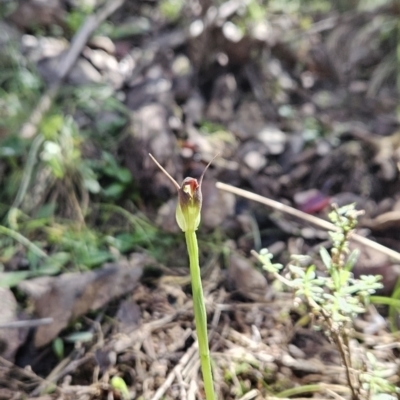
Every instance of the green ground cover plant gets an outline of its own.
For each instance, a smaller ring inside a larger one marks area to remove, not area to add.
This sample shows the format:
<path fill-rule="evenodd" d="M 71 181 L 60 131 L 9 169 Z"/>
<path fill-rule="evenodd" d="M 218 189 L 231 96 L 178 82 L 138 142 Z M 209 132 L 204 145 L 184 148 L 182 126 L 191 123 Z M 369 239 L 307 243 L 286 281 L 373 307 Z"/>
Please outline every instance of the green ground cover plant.
<path fill-rule="evenodd" d="M 335 345 L 340 355 L 341 361 L 344 367 L 348 386 L 353 400 L 386 398 L 395 400 L 400 391 L 383 376 L 375 356 L 370 352 L 366 351 L 362 354 L 353 354 L 351 342 L 355 318 L 364 313 L 371 302 L 371 295 L 378 289 L 383 288 L 380 282 L 381 276 L 375 275 L 362 275 L 358 278 L 354 277 L 352 270 L 357 260 L 359 254 L 358 250 L 349 251 L 349 239 L 357 224 L 357 219 L 361 212 L 355 209 L 355 204 L 339 208 L 334 206 L 329 215 L 330 220 L 339 230 L 330 234 L 332 245 L 330 252 L 323 246 L 320 250 L 320 257 L 325 271 L 317 272 L 316 265 L 305 255 L 291 255 L 291 261 L 287 267 L 288 273 L 284 276 L 279 273 L 283 266 L 272 262 L 272 255 L 264 248 L 259 254 L 253 252 L 262 263 L 265 270 L 271 273 L 293 291 L 295 298 L 295 305 L 300 308 L 305 306 L 310 316 L 315 329 L 322 330 Z M 299 393 L 303 388 L 290 389 L 291 393 L 281 393 L 282 397 Z"/>

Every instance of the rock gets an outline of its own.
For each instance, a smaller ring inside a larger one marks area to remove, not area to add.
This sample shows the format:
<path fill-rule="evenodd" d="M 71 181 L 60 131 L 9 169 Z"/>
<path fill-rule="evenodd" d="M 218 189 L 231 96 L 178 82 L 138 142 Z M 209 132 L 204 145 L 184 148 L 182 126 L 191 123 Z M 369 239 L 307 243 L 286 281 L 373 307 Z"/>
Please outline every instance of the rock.
<path fill-rule="evenodd" d="M 26 34 L 22 36 L 21 45 L 21 49 L 22 51 L 30 61 L 36 63 L 43 59 L 50 59 L 59 56 L 65 52 L 69 47 L 68 42 L 64 39 L 49 37 L 38 37 L 31 35 Z"/>
<path fill-rule="evenodd" d="M 127 94 L 127 107 L 131 110 L 137 110 L 145 105 L 153 102 L 162 104 L 167 107 L 170 108 L 173 103 L 172 82 L 169 75 L 166 74 L 161 66 L 156 64 L 151 67 L 144 76 L 141 76 L 135 79 L 135 81 L 130 84 L 130 88 Z"/>
<path fill-rule="evenodd" d="M 259 172 L 260 170 L 266 166 L 267 162 L 266 157 L 255 150 L 249 152 L 243 157 L 243 161 L 249 168 L 255 172 Z"/>
<path fill-rule="evenodd" d="M 73 85 L 79 86 L 80 85 L 85 85 L 95 83 L 99 83 L 102 81 L 102 77 L 98 70 L 88 61 L 82 58 L 80 58 L 75 64 L 68 76 L 68 81 Z"/>
<path fill-rule="evenodd" d="M 205 176 L 202 187 L 203 201 L 201 227 L 207 230 L 211 230 L 221 226 L 225 219 L 235 214 L 236 197 L 232 194 L 218 189 L 215 186 L 216 181 L 214 179 L 210 179 Z"/>
<path fill-rule="evenodd" d="M 256 138 L 267 147 L 269 154 L 275 155 L 279 155 L 284 151 L 286 142 L 286 134 L 275 126 L 271 125 L 266 125 L 256 136 Z"/>
<path fill-rule="evenodd" d="M 207 110 L 206 115 L 208 120 L 220 122 L 229 122 L 233 119 L 234 111 L 234 107 L 238 93 L 236 80 L 233 74 L 226 74 L 216 79 L 213 90 L 212 97 Z"/>
<path fill-rule="evenodd" d="M 185 104 L 183 108 L 186 118 L 189 124 L 194 123 L 199 123 L 204 119 L 205 101 L 204 99 L 198 91 L 194 91 Z"/>
<path fill-rule="evenodd" d="M 127 333 L 135 329 L 139 326 L 141 317 L 141 310 L 139 305 L 132 299 L 129 299 L 122 302 L 119 306 L 116 316 L 116 318 L 119 324 L 118 328 L 120 332 Z"/>
<path fill-rule="evenodd" d="M 229 257 L 228 276 L 228 285 L 231 289 L 236 291 L 246 298 L 255 301 L 261 301 L 267 299 L 269 294 L 267 281 L 263 274 L 255 268 L 249 260 L 235 253 Z"/>
<path fill-rule="evenodd" d="M 68 82 L 73 85 L 84 85 L 96 83 L 100 83 L 102 80 L 102 76 L 87 59 L 80 58 L 75 64 L 68 76 Z M 38 71 L 47 84 L 51 84 L 58 79 L 58 72 L 60 63 L 62 63 L 66 52 L 62 52 L 59 56 L 40 60 L 38 64 Z"/>
<path fill-rule="evenodd" d="M 105 81 L 111 84 L 114 89 L 120 89 L 124 82 L 124 78 L 120 71 L 119 64 L 115 57 L 109 54 L 105 51 L 100 49 L 98 50 L 94 50 L 86 48 L 83 53 L 86 58 L 100 71 Z"/>
<path fill-rule="evenodd" d="M 238 149 L 237 156 L 242 162 L 240 166 L 240 172 L 242 177 L 245 178 L 252 177 L 256 171 L 258 172 L 267 165 L 267 160 L 266 156 L 268 151 L 266 147 L 263 144 L 256 140 L 251 139 L 242 144 Z"/>
<path fill-rule="evenodd" d="M 167 118 L 167 114 L 165 108 L 156 104 L 153 104 L 142 107 L 138 112 L 133 114 L 133 129 L 135 138 L 148 143 L 149 150 L 160 163 L 164 163 L 173 154 L 175 142 L 171 134 L 168 129 Z"/>
<path fill-rule="evenodd" d="M 222 30 L 222 32 L 226 39 L 230 41 L 235 43 L 239 42 L 243 39 L 244 35 L 241 29 L 236 25 L 230 21 L 226 21 L 223 25 Z"/>
<path fill-rule="evenodd" d="M 174 75 L 177 75 L 182 76 L 190 74 L 192 71 L 192 67 L 189 58 L 184 55 L 178 55 L 174 60 L 171 66 L 171 69 Z"/>
<path fill-rule="evenodd" d="M 88 45 L 92 48 L 100 49 L 108 53 L 109 54 L 115 54 L 116 50 L 116 47 L 114 43 L 109 37 L 105 36 L 94 36 L 89 40 Z"/>
<path fill-rule="evenodd" d="M 176 194 L 176 189 L 170 181 L 159 169 L 150 158 L 148 154 L 151 153 L 164 168 L 180 183 L 182 179 L 182 164 L 176 151 L 177 146 L 175 137 L 169 128 L 166 109 L 160 104 L 153 103 L 143 106 L 132 114 L 132 123 L 128 128 L 128 132 L 124 139 L 120 145 L 120 151 L 124 158 L 126 167 L 130 170 L 133 177 L 141 190 L 144 197 L 159 201 L 165 201 L 169 198 L 171 194 Z"/>
<path fill-rule="evenodd" d="M 229 123 L 229 129 L 241 140 L 246 140 L 252 138 L 262 129 L 265 124 L 263 114 L 258 103 L 249 101 L 243 101 L 236 112 L 234 122 Z"/>
<path fill-rule="evenodd" d="M 171 233 L 178 233 L 182 231 L 177 224 L 175 215 L 176 211 L 177 203 L 177 196 L 169 200 L 162 205 L 159 209 L 157 214 L 156 223 L 163 231 Z"/>

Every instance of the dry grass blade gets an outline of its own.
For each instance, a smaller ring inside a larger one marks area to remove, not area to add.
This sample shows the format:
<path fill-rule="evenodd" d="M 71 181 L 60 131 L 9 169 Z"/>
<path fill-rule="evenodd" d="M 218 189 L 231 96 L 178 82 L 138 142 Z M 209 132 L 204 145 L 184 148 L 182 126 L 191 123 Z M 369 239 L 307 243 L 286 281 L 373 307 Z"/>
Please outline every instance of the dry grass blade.
<path fill-rule="evenodd" d="M 227 191 L 234 194 L 263 204 L 269 207 L 305 221 L 318 227 L 332 231 L 338 231 L 338 228 L 329 222 L 281 203 L 242 189 L 237 188 L 233 186 L 219 182 L 216 182 L 216 188 Z M 388 248 L 360 235 L 353 233 L 350 238 L 354 241 L 378 251 L 388 256 L 397 261 L 400 261 L 400 253 Z"/>
<path fill-rule="evenodd" d="M 176 188 L 178 191 L 182 188 L 180 186 L 174 178 L 168 173 L 154 157 L 153 155 L 149 153 L 150 158 L 154 161 L 154 162 L 160 169 L 170 180 Z"/>
<path fill-rule="evenodd" d="M 14 321 L 2 323 L 0 323 L 0 329 L 12 329 L 29 328 L 41 326 L 46 325 L 53 323 L 53 318 L 43 318 L 39 319 L 29 320 Z"/>
<path fill-rule="evenodd" d="M 160 387 L 152 398 L 152 400 L 159 400 L 163 397 L 165 393 L 172 384 L 175 379 L 181 372 L 183 368 L 196 353 L 198 350 L 198 343 L 196 340 L 193 344 L 182 357 L 178 364 L 174 368 L 168 376 L 161 387 Z"/>
<path fill-rule="evenodd" d="M 247 393 L 242 397 L 238 400 L 251 400 L 257 397 L 260 393 L 257 389 L 253 389 Z"/>

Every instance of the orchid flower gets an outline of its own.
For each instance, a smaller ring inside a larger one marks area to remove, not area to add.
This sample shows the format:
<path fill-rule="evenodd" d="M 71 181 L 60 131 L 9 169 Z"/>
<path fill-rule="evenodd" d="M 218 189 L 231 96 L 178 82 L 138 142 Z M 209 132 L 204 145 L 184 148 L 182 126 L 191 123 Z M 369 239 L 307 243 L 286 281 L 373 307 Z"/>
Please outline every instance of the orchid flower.
<path fill-rule="evenodd" d="M 176 217 L 177 223 L 183 232 L 190 231 L 196 231 L 200 223 L 201 217 L 202 196 L 201 187 L 204 176 L 206 171 L 216 156 L 208 163 L 198 181 L 194 178 L 188 177 L 184 179 L 181 186 L 177 182 L 158 162 L 150 153 L 149 155 L 151 158 L 164 174 L 169 178 L 176 188 L 178 193 L 178 204 L 176 210 Z"/>
<path fill-rule="evenodd" d="M 161 170 L 172 182 L 176 188 L 178 193 L 178 204 L 176 210 L 176 219 L 179 226 L 185 235 L 190 264 L 190 269 L 192 286 L 193 304 L 200 359 L 206 397 L 207 400 L 216 400 L 214 391 L 207 328 L 207 318 L 201 279 L 199 260 L 199 253 L 197 239 L 195 231 L 197 230 L 201 219 L 202 196 L 201 187 L 205 172 L 215 157 L 210 162 L 205 168 L 199 180 L 189 177 L 184 179 L 181 186 L 175 180 L 157 161 L 150 153 L 149 155 L 152 159 Z"/>

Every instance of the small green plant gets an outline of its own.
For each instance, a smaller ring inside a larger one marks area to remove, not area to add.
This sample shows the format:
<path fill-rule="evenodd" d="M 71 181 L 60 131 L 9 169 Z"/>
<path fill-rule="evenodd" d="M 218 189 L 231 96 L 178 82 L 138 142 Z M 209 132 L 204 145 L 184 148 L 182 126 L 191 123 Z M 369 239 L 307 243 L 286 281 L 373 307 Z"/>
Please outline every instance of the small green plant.
<path fill-rule="evenodd" d="M 361 212 L 356 210 L 353 204 L 340 208 L 334 206 L 329 218 L 338 229 L 336 232 L 330 232 L 332 247 L 329 253 L 323 246 L 320 250 L 320 257 L 326 270 L 324 274 L 317 274 L 315 265 L 310 265 L 309 257 L 301 255 L 292 255 L 292 262 L 288 265 L 289 273 L 287 277 L 279 274 L 282 265 L 272 263 L 272 256 L 265 248 L 258 254 L 253 252 L 262 263 L 265 270 L 271 273 L 294 291 L 296 305 L 305 304 L 316 322 L 317 328 L 322 329 L 337 347 L 346 373 L 346 378 L 353 400 L 370 399 L 381 394 L 394 394 L 398 390 L 385 379 L 379 376 L 376 361 L 372 354 L 366 353 L 364 361 L 356 360 L 352 356 L 349 344 L 353 327 L 353 320 L 360 314 L 364 313 L 373 293 L 383 286 L 380 282 L 381 276 L 363 275 L 358 279 L 354 278 L 351 271 L 357 260 L 359 250 L 349 251 L 349 238 L 357 223 L 357 219 Z"/>
<path fill-rule="evenodd" d="M 114 376 L 111 380 L 111 382 L 110 382 L 113 389 L 121 394 L 123 400 L 129 400 L 131 397 L 127 386 L 123 378 L 116 376 Z"/>
<path fill-rule="evenodd" d="M 113 200 L 119 200 L 124 192 L 129 186 L 132 180 L 132 176 L 130 172 L 127 168 L 120 166 L 115 158 L 111 153 L 107 152 L 103 152 L 101 164 L 98 169 L 100 173 L 112 181 L 102 190 L 102 194 L 108 199 Z"/>
<path fill-rule="evenodd" d="M 156 160 L 150 153 L 150 156 L 156 164 L 173 183 L 178 192 L 178 204 L 176 210 L 176 219 L 179 226 L 185 235 L 190 264 L 190 268 L 192 287 L 193 302 L 196 330 L 198 339 L 200 360 L 203 377 L 206 400 L 212 400 L 216 399 L 214 391 L 209 348 L 207 328 L 207 318 L 201 279 L 199 260 L 199 254 L 196 231 L 200 223 L 201 216 L 202 196 L 201 187 L 203 178 L 206 171 L 212 161 L 207 165 L 198 181 L 189 177 L 185 178 L 181 186 L 176 182 L 160 164 Z"/>
<path fill-rule="evenodd" d="M 64 357 L 65 353 L 64 343 L 62 339 L 59 337 L 58 337 L 52 341 L 52 349 L 57 358 L 57 359 L 61 361 Z"/>
<path fill-rule="evenodd" d="M 185 2 L 181 0 L 162 0 L 160 3 L 159 8 L 162 15 L 168 20 L 172 22 L 175 22 L 180 16 L 182 12 Z"/>

